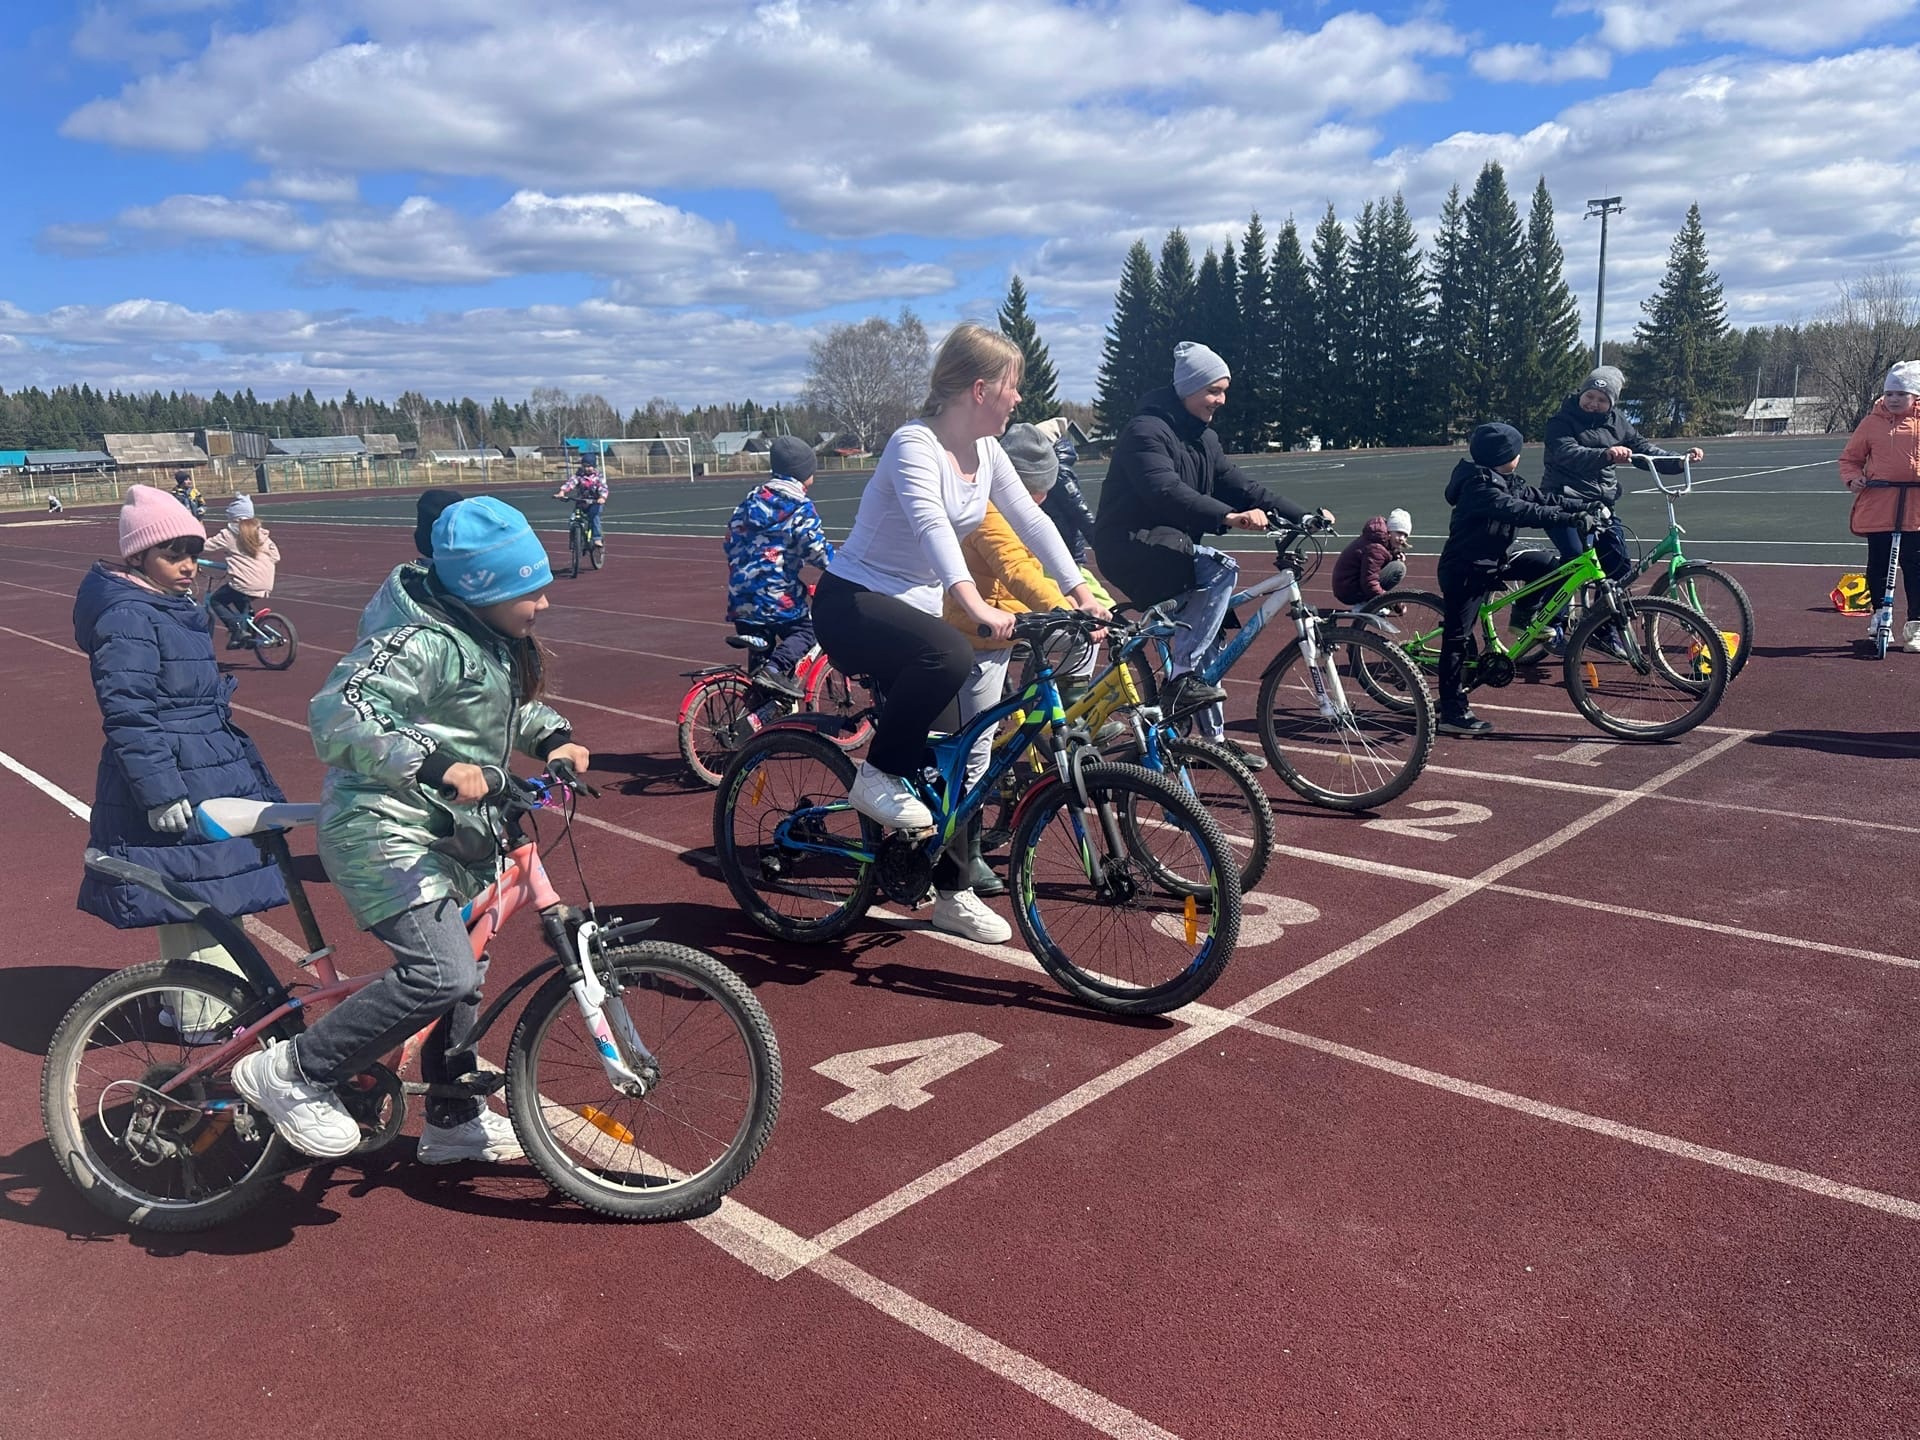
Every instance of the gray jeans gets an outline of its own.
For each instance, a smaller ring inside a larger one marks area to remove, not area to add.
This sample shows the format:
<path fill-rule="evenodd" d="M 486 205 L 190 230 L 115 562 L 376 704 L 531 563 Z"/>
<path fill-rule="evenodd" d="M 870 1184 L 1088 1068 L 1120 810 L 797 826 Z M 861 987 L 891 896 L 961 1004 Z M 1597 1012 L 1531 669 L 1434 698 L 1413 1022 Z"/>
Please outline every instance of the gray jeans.
<path fill-rule="evenodd" d="M 437 1020 L 421 1051 L 422 1078 L 431 1085 L 454 1079 L 478 1068 L 473 1038 L 487 963 L 474 957 L 458 901 L 444 899 L 409 909 L 372 927 L 372 932 L 392 949 L 395 962 L 366 987 L 326 1012 L 295 1043 L 295 1057 L 304 1076 L 321 1084 L 337 1083 L 386 1055 L 424 1027 Z M 426 1121 L 437 1126 L 455 1125 L 478 1116 L 483 1104 L 477 1097 L 427 1098 Z"/>
<path fill-rule="evenodd" d="M 1203 671 L 1225 648 L 1226 640 L 1221 628 L 1238 581 L 1238 563 L 1232 556 L 1207 546 L 1195 546 L 1195 587 L 1167 608 L 1170 615 L 1181 627 L 1170 642 L 1172 656 L 1168 678 L 1191 671 Z M 1196 711 L 1196 726 L 1203 735 L 1218 740 L 1224 736 L 1224 710 L 1216 703 Z"/>

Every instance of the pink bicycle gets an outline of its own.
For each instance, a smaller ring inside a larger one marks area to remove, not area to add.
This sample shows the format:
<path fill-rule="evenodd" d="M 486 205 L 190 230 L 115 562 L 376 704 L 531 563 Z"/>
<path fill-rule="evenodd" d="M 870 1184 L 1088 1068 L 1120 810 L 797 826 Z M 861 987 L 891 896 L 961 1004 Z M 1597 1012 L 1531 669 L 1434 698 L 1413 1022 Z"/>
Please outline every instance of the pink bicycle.
<path fill-rule="evenodd" d="M 511 1003 L 540 981 L 511 1036 L 504 1071 L 483 1070 L 438 1087 L 401 1081 L 393 1055 L 335 1087 L 363 1129 L 362 1153 L 389 1144 L 402 1131 L 408 1094 L 486 1095 L 505 1087 L 509 1116 L 526 1155 L 554 1188 L 592 1209 L 624 1219 L 671 1219 L 710 1207 L 749 1172 L 771 1137 L 782 1092 L 781 1064 L 771 1024 L 747 987 L 719 961 L 690 947 L 637 939 L 654 920 L 626 922 L 565 903 L 549 880 L 529 819 L 539 809 L 561 810 L 570 823 L 575 791 L 598 794 L 562 763 L 538 780 L 501 773 L 488 803 L 497 807 L 503 871 L 464 911 L 477 957 L 517 912 L 535 910 L 553 954 L 505 987 L 479 1018 L 476 1044 Z M 299 962 L 312 978 L 284 984 L 235 920 L 194 898 L 151 869 L 88 850 L 87 867 L 164 895 L 215 936 L 246 974 L 188 961 L 150 962 L 116 973 L 81 995 L 54 1035 L 43 1071 L 42 1114 L 56 1161 L 89 1202 L 120 1223 L 167 1232 L 203 1229 L 232 1219 L 260 1201 L 283 1173 L 306 1163 L 234 1089 L 230 1069 L 253 1046 L 297 1036 L 308 1011 L 364 988 L 373 975 L 341 976 L 319 929 L 285 838 L 289 829 L 314 821 L 319 807 L 227 799 L 197 806 L 197 824 L 210 838 L 249 837 L 280 867 L 310 952 Z"/>
<path fill-rule="evenodd" d="M 811 712 L 821 719 L 820 731 L 844 750 L 855 750 L 870 737 L 872 723 L 866 698 L 852 679 L 838 671 L 816 644 L 797 665 L 793 679 L 803 693 L 798 700 L 755 684 L 773 642 L 768 634 L 752 631 L 727 637 L 728 646 L 748 652 L 746 666 L 726 665 L 683 673 L 694 682 L 682 700 L 677 719 L 677 735 L 681 756 L 695 777 L 710 788 L 717 788 L 732 754 L 762 729 L 799 712 Z"/>

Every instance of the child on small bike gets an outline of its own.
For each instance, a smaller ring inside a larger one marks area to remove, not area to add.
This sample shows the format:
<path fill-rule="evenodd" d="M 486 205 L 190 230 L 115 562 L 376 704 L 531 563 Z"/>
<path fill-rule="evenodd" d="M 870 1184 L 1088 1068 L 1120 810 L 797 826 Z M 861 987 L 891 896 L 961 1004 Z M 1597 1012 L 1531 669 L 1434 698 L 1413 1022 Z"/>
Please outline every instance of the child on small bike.
<path fill-rule="evenodd" d="M 601 520 L 603 508 L 610 495 L 608 483 L 590 462 L 583 460 L 574 474 L 562 486 L 554 498 L 572 499 L 577 507 L 583 511 L 588 525 L 590 543 L 596 547 L 603 547 Z"/>
<path fill-rule="evenodd" d="M 1468 707 L 1465 669 L 1467 646 L 1485 596 L 1508 582 L 1527 583 L 1551 572 L 1561 563 L 1552 552 L 1528 550 L 1508 556 L 1516 529 L 1558 526 L 1588 519 L 1583 504 L 1556 502 L 1516 475 L 1524 443 L 1519 431 L 1503 423 L 1478 425 L 1469 438 L 1469 457 L 1457 462 L 1445 490 L 1446 499 L 1453 508 L 1448 535 L 1437 566 L 1444 605 L 1438 677 L 1440 733 L 1478 737 L 1492 733 L 1493 725 L 1475 716 Z M 1516 602 L 1514 624 L 1524 627 L 1538 611 L 1538 603 Z"/>
<path fill-rule="evenodd" d="M 815 454 L 805 442 L 789 435 L 773 440 L 769 453 L 770 478 L 741 501 L 730 518 L 725 545 L 729 572 L 728 617 L 741 633 L 764 632 L 776 641 L 754 678 L 761 688 L 794 699 L 802 698 L 803 690 L 793 676 L 797 666 L 815 643 L 808 587 L 799 578 L 803 565 L 825 570 L 835 554 L 809 495 L 815 472 Z"/>
<path fill-rule="evenodd" d="M 204 553 L 209 558 L 217 558 L 227 566 L 227 579 L 209 596 L 209 605 L 228 630 L 227 650 L 244 649 L 249 642 L 242 635 L 244 621 L 251 618 L 256 603 L 270 599 L 280 554 L 275 543 L 257 518 L 250 496 L 236 495 L 226 508 L 229 524 L 208 541 Z"/>
<path fill-rule="evenodd" d="M 204 515 L 204 503 L 190 471 L 183 469 L 174 471 L 173 482 L 173 497 L 186 507 L 196 519 Z"/>
<path fill-rule="evenodd" d="M 1055 479 L 1044 491 L 1029 490 L 1066 543 L 1094 600 L 1109 609 L 1117 604 L 1089 565 L 1089 552 L 1095 521 L 1077 479 L 1077 450 L 1068 432 L 1069 421 L 1064 415 L 1035 424 L 1032 428 L 1052 446 L 1057 467 Z M 1003 437 L 1003 448 L 1007 448 L 1007 437 Z"/>
<path fill-rule="evenodd" d="M 263 911 L 288 903 L 278 870 L 247 839 L 205 840 L 192 827 L 194 804 L 223 796 L 280 802 L 285 799 L 248 734 L 234 722 L 230 700 L 236 681 L 220 674 L 207 619 L 190 594 L 206 536 L 203 525 L 166 491 L 138 484 L 129 488 L 119 519 L 119 563 L 99 561 L 79 586 L 73 612 L 74 642 L 87 652 L 104 734 L 88 828 L 88 845 L 113 857 L 151 867 L 232 917 Z M 239 967 L 208 933 L 153 892 L 88 871 L 80 887 L 78 907 L 121 929 L 158 927 L 161 959 L 194 959 L 239 973 Z M 190 1042 L 226 1017 L 185 1012 L 173 1018 Z"/>
<path fill-rule="evenodd" d="M 1411 519 L 1408 511 L 1397 507 L 1386 515 L 1369 518 L 1359 535 L 1342 550 L 1334 565 L 1331 586 L 1335 600 L 1343 606 L 1356 607 L 1383 596 L 1405 577 L 1405 557 L 1411 545 Z"/>
<path fill-rule="evenodd" d="M 493 497 L 477 497 L 452 506 L 434 523 L 431 570 L 398 572 L 379 626 L 339 663 L 309 708 L 315 748 L 328 768 L 318 826 L 319 856 L 355 921 L 390 946 L 396 963 L 379 978 L 323 1015 L 291 1043 L 247 1054 L 233 1069 L 234 1084 L 297 1150 L 323 1158 L 343 1156 L 358 1145 L 359 1129 L 332 1088 L 437 1019 L 421 1056 L 427 1083 L 455 1081 L 478 1066 L 471 1042 L 486 965 L 473 956 L 462 907 L 497 875 L 500 853 L 497 819 L 479 804 L 490 792 L 486 767 L 506 767 L 509 749 L 586 768 L 590 758 L 561 716 L 541 701 L 545 673 L 534 631 L 552 576 L 544 548 L 520 512 Z M 429 1164 L 513 1159 L 521 1154 L 509 1121 L 474 1096 L 430 1097 L 418 1158 Z"/>

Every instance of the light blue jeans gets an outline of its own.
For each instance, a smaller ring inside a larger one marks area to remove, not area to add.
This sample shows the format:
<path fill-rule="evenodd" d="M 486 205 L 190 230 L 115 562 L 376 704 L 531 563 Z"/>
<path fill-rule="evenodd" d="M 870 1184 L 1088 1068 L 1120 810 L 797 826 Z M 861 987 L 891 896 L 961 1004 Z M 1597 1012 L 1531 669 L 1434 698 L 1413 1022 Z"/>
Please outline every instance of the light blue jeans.
<path fill-rule="evenodd" d="M 1180 627 L 1170 641 L 1172 659 L 1169 678 L 1192 670 L 1203 670 L 1216 659 L 1225 645 L 1221 627 L 1238 584 L 1239 568 L 1232 556 L 1207 546 L 1195 546 L 1195 588 L 1185 593 L 1168 611 Z M 1224 736 L 1224 710 L 1216 703 L 1196 712 L 1195 723 L 1200 733 L 1215 740 Z"/>

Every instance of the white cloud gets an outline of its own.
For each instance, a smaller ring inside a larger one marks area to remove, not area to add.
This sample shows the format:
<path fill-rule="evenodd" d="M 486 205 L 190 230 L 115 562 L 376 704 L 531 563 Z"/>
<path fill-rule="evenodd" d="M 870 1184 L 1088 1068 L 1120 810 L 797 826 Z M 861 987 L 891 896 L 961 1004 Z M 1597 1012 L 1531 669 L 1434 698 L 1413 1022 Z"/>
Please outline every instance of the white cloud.
<path fill-rule="evenodd" d="M 1607 51 L 1591 44 L 1582 44 L 1558 48 L 1550 52 L 1538 44 L 1500 44 L 1477 51 L 1470 58 L 1471 67 L 1481 78 L 1498 83 L 1552 84 L 1581 79 L 1604 79 L 1611 72 L 1611 57 Z"/>
<path fill-rule="evenodd" d="M 1600 41 L 1618 51 L 1636 51 L 1674 46 L 1697 36 L 1710 41 L 1795 53 L 1831 50 L 1858 43 L 1894 43 L 1907 38 L 1902 28 L 1890 24 L 1912 14 L 1920 0 L 1848 0 L 1844 5 L 1825 0 L 1773 0 L 1761 5 L 1748 0 L 1561 0 L 1556 13 L 1595 13 L 1601 17 Z"/>

